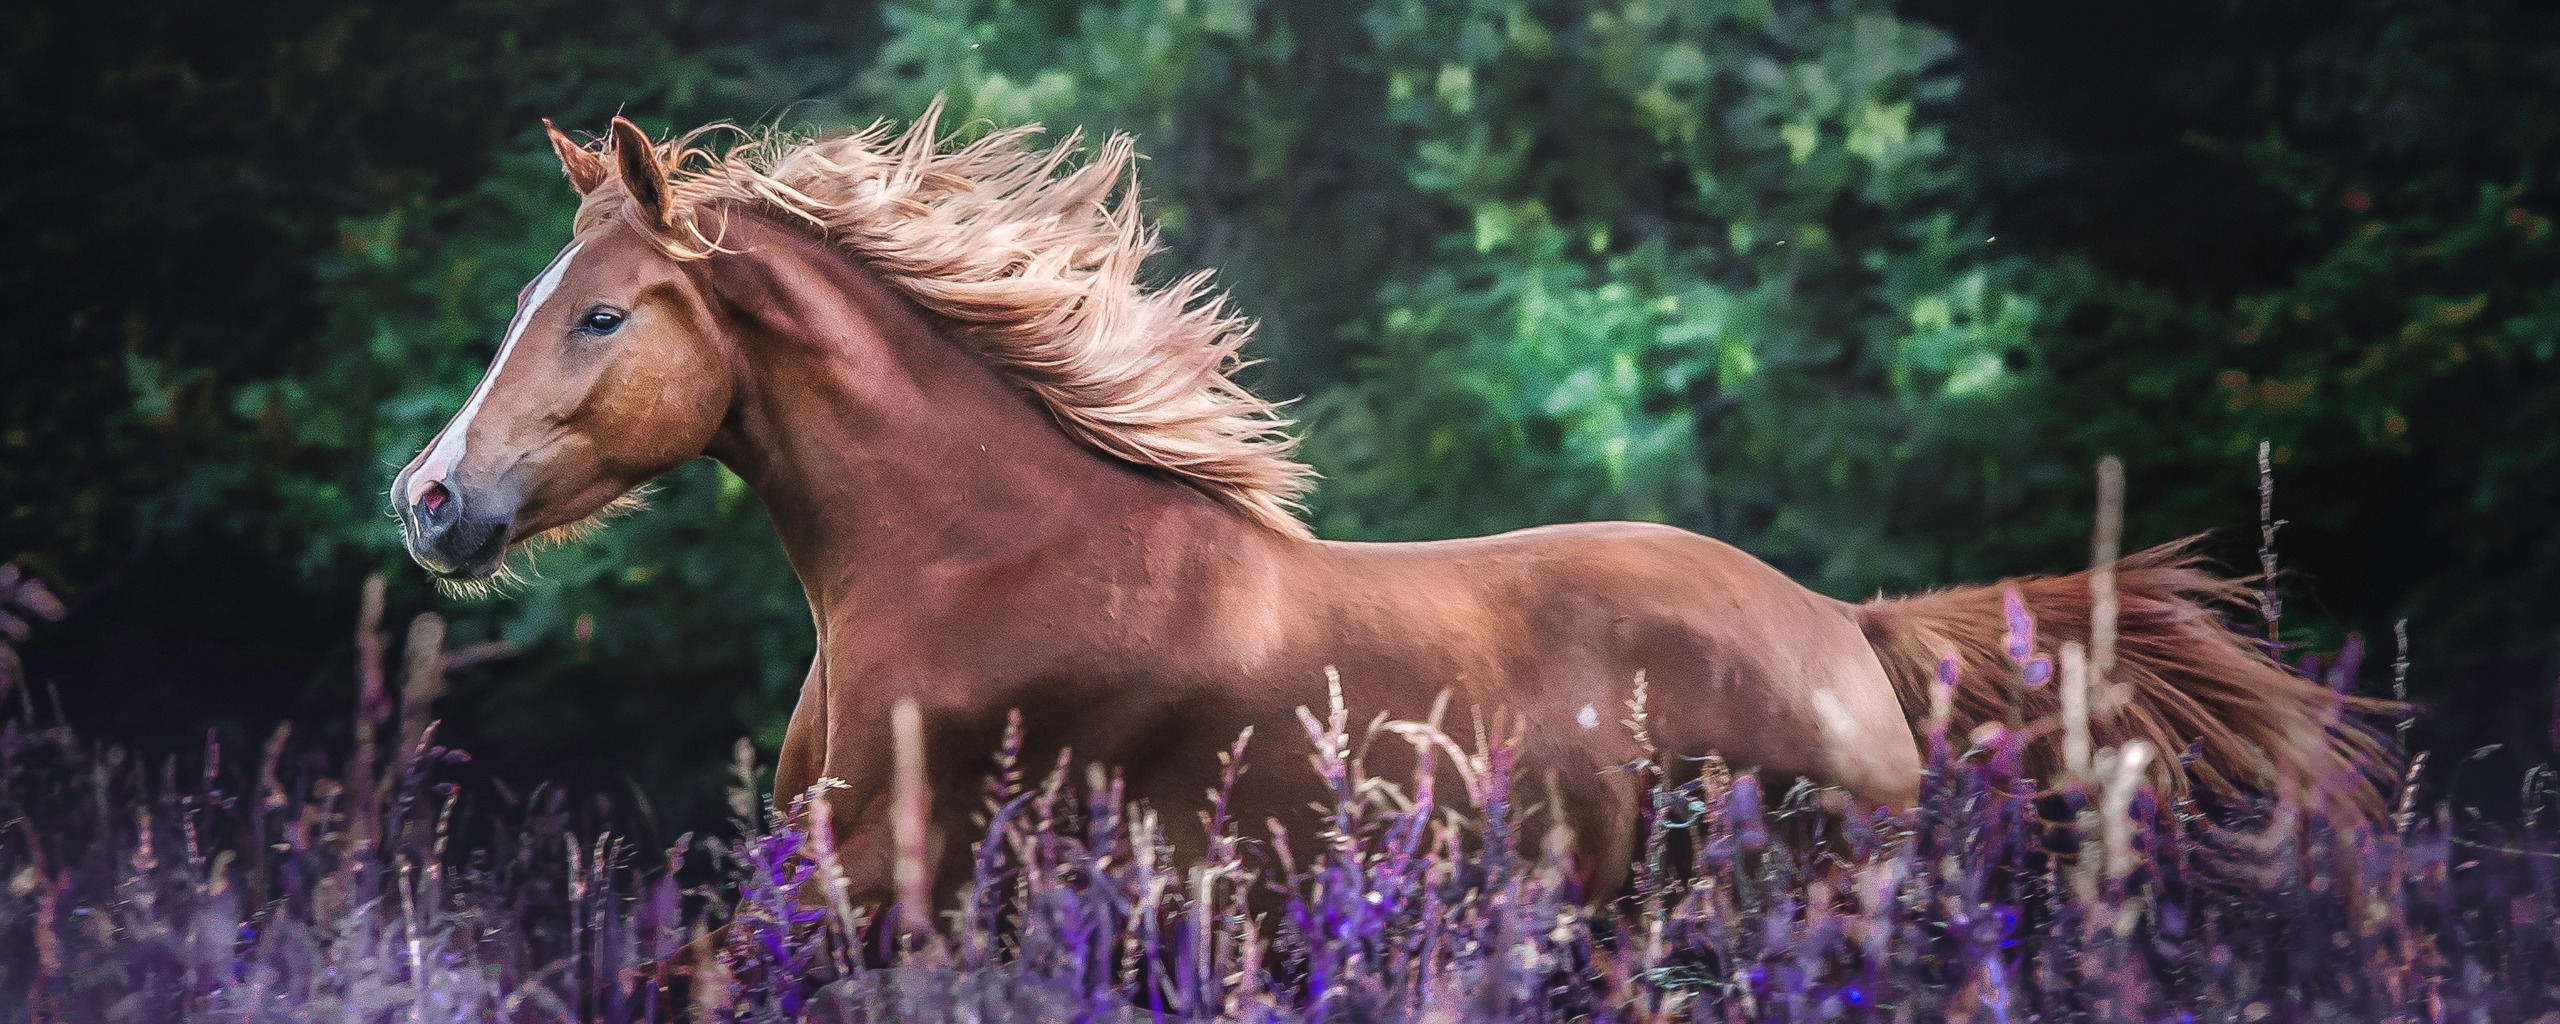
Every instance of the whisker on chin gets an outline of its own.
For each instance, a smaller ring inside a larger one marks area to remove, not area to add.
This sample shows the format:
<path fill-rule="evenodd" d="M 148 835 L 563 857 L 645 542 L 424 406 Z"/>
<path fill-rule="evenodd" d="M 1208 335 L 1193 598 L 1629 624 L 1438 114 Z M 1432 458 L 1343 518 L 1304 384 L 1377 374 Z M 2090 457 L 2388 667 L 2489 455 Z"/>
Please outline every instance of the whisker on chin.
<path fill-rule="evenodd" d="M 496 570 L 486 577 L 467 579 L 436 575 L 433 580 L 439 592 L 452 599 L 471 600 L 505 596 L 531 583 L 540 574 L 529 567 L 533 553 L 538 549 L 562 545 L 581 540 L 603 529 L 606 520 L 647 508 L 646 494 L 654 488 L 643 486 L 622 494 L 581 520 L 538 533 L 512 545 Z"/>
<path fill-rule="evenodd" d="M 436 575 L 432 577 L 437 590 L 448 598 L 460 600 L 475 600 L 501 596 L 528 582 L 527 578 L 516 570 L 512 555 L 487 577 L 468 579 Z"/>
<path fill-rule="evenodd" d="M 643 510 L 647 507 L 646 495 L 652 488 L 644 486 L 623 493 L 583 519 L 547 530 L 528 538 L 516 546 L 520 550 L 525 548 L 558 546 L 584 539 L 602 529 L 608 520 L 627 514 Z"/>

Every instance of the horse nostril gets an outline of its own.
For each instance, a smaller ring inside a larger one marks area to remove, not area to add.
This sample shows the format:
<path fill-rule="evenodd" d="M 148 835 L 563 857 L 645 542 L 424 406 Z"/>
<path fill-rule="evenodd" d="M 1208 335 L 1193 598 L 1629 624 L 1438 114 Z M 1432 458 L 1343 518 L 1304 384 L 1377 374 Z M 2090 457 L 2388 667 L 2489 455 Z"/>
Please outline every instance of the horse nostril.
<path fill-rule="evenodd" d="M 450 500 L 451 494 L 441 482 L 430 482 L 424 488 L 417 502 L 418 507 L 429 518 L 437 517 Z"/>

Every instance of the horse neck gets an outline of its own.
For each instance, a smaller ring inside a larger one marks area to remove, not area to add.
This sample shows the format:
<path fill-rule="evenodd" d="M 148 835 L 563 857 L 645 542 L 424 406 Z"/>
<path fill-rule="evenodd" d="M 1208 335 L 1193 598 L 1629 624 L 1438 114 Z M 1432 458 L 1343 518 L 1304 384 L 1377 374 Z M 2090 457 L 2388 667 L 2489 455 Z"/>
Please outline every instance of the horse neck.
<path fill-rule="evenodd" d="M 1154 522 L 1195 532 L 1252 526 L 1191 488 L 1095 453 L 1067 437 L 1045 409 L 867 269 L 798 233 L 769 226 L 709 263 L 739 342 L 739 400 L 711 450 L 765 501 L 787 553 L 822 620 L 832 609 L 877 602 L 917 612 L 918 582 L 935 565 L 997 563 L 1077 550 L 1098 531 Z"/>

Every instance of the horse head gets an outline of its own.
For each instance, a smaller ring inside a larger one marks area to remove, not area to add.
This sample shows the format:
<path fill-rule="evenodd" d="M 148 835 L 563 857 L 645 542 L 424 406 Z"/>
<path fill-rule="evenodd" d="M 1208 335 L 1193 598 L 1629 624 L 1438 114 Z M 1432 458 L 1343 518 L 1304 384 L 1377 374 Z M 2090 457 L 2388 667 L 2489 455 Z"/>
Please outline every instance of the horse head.
<path fill-rule="evenodd" d="M 732 401 L 729 342 L 718 328 L 700 263 L 673 258 L 674 219 L 666 165 L 644 133 L 617 117 L 605 153 L 582 147 L 545 123 L 568 178 L 586 200 L 578 233 L 524 289 L 492 363 L 459 413 L 395 478 L 391 496 L 412 559 L 447 582 L 469 584 L 501 573 L 510 549 L 533 538 L 573 529 L 625 499 L 636 487 L 702 453 Z"/>

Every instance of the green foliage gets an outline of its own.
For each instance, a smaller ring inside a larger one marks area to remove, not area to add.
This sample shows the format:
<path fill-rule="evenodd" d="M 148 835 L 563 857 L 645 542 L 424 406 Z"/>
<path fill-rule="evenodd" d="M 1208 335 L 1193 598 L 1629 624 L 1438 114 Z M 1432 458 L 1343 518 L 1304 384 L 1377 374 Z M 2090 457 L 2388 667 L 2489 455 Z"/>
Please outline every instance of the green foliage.
<path fill-rule="evenodd" d="M 708 462 L 674 473 L 642 515 L 536 561 L 540 577 L 510 600 L 446 605 L 403 562 L 379 492 L 476 383 L 520 287 L 564 241 L 572 204 L 534 119 L 593 129 L 621 108 L 660 130 L 727 118 L 825 129 L 912 116 L 941 95 L 964 132 L 1021 122 L 1139 134 L 1150 205 L 1171 249 L 1153 273 L 1209 268 L 1261 322 L 1259 388 L 1301 397 L 1320 533 L 1362 539 L 1449 536 L 1601 516 L 1670 521 L 1734 541 L 1838 596 L 2072 565 L 2085 556 L 2089 462 L 2126 457 L 2136 544 L 2252 520 L 2256 441 L 2275 443 L 2288 554 L 2340 601 L 2295 608 L 2323 635 L 2415 617 L 2422 665 L 2548 680 L 2560 546 L 2546 513 L 2560 494 L 2560 292 L 2550 217 L 2560 216 L 2552 16 L 2501 3 L 2363 3 L 2307 26 L 2287 8 L 2241 3 L 2189 33 L 2185 13 L 2143 13 L 2181 41 L 2103 99 L 2146 95 L 2156 121 L 2117 126 L 2098 99 L 2032 90 L 2080 72 L 1955 16 L 1940 30 L 1883 0 L 903 0 L 881 8 L 543 3 L 444 10 L 371 4 L 12 9 L 1 110 L 13 138 L 62 140 L 27 159 L 0 198 L 34 258 L 0 269 L 0 297 L 22 312 L 0 354 L 0 545 L 70 594 L 167 583 L 173 551 L 290 565 L 297 586 L 335 602 L 367 571 L 391 570 L 405 607 L 442 607 L 465 638 L 504 634 L 528 654 L 456 713 L 476 742 L 532 751 L 598 735 L 579 758 L 681 775 L 741 728 L 774 742 L 810 652 L 806 612 L 752 495 Z M 2121 153 L 2102 133 L 2164 126 L 2182 160 L 2178 191 L 2104 175 Z M 2073 218 L 2090 196 L 2116 196 L 2117 214 Z M 2041 128 L 1979 129 L 2051 109 Z"/>
<path fill-rule="evenodd" d="M 2231 42 L 2164 62 L 2162 76 L 2211 82 L 2233 65 L 2269 84 L 2254 96 L 2198 95 L 2178 115 L 2225 128 L 2184 140 L 2206 180 L 2260 230 L 2204 222 L 2191 244 L 2272 250 L 2268 264 L 2198 282 L 2194 266 L 2152 267 L 2083 250 L 2054 253 L 2038 273 L 2041 302 L 2059 313 L 2042 334 L 2062 400 L 2030 408 L 2064 458 L 2123 453 L 2133 480 L 2133 532 L 2153 537 L 2254 517 L 2254 452 L 2261 438 L 2273 444 L 2281 548 L 2306 576 L 2288 613 L 2286 637 L 2330 644 L 2346 629 L 2387 637 L 2395 619 L 2408 618 L 2434 737 L 2461 744 L 2538 739 L 2541 692 L 2560 669 L 2560 631 L 2551 616 L 2560 587 L 2560 541 L 2550 511 L 2560 489 L 2560 244 L 2551 226 L 2560 199 L 2560 11 L 2493 3 L 2358 3 L 2306 30 L 2279 61 Z M 2015 516 L 2028 545 L 2058 548 L 2085 529 L 2076 515 Z"/>
<path fill-rule="evenodd" d="M 1439 238 L 1429 270 L 1386 286 L 1360 385 L 1328 398 L 1317 450 L 1340 480 L 1327 524 L 1366 534 L 1446 534 L 1597 515 L 1664 520 L 1702 529 L 1811 571 L 1810 583 L 1843 591 L 1919 583 L 1935 574 L 1894 523 L 1911 505 L 1900 493 L 1945 486 L 1913 475 L 1951 432 L 1993 410 L 2023 383 L 2009 356 L 2025 354 L 2034 313 L 1951 210 L 1942 134 L 1924 115 L 1954 87 L 1933 74 L 1952 48 L 1941 34 L 1895 20 L 1884 5 L 1628 5 L 1536 13 L 1514 9 L 1440 18 L 1410 16 L 1381 31 L 1390 69 L 1390 115 L 1417 135 L 1406 174 L 1416 192 L 1464 212 L 1466 227 Z"/>
<path fill-rule="evenodd" d="M 889 34 L 861 85 L 884 113 L 909 115 L 942 96 L 957 126 L 1041 122 L 1056 130 L 1131 131 L 1140 137 L 1150 214 L 1163 224 L 1172 250 L 1154 269 L 1167 277 L 1194 267 L 1214 268 L 1245 310 L 1262 319 L 1255 354 L 1269 361 L 1267 388 L 1298 395 L 1341 382 L 1347 370 L 1342 327 L 1370 316 L 1377 281 L 1426 256 L 1443 213 L 1415 203 L 1402 184 L 1400 130 L 1382 116 L 1385 89 L 1361 20 L 1329 0 L 1079 3 L 996 0 L 916 0 L 883 9 Z"/>
<path fill-rule="evenodd" d="M 188 648 L 256 646 L 254 639 L 204 634 L 187 605 L 281 578 L 336 616 L 367 571 L 390 571 L 400 609 L 443 604 L 400 553 L 383 494 L 391 474 L 440 426 L 479 378 L 520 286 L 563 242 L 575 200 L 542 142 L 539 117 L 595 129 L 625 104 L 657 127 L 763 116 L 838 89 L 877 31 L 859 9 L 814 5 L 622 5 L 546 0 L 515 5 L 271 4 L 38 5 L 8 14 L 8 85 L 0 106 L 13 137 L 41 143 L 14 162 L 0 209 L 41 254 L 0 271 L 14 320 L 0 349 L 0 549 L 60 583 L 72 601 L 111 600 L 160 615 L 163 635 L 75 674 L 71 694 L 118 715 L 117 694 L 163 684 L 137 675 L 202 673 Z M 668 753 L 687 741 L 714 752 L 744 723 L 779 721 L 806 660 L 806 613 L 752 498 L 708 463 L 679 472 L 657 495 L 660 510 L 593 544 L 540 556 L 541 579 L 512 601 L 445 606 L 464 639 L 501 633 L 524 649 L 498 692 L 472 677 L 451 709 L 483 751 L 530 774 L 604 774 L 691 759 Z M 285 676 L 210 724 L 261 733 L 295 705 L 291 688 L 329 651 L 280 651 Z M 546 749 L 587 734 L 618 735 L 622 747 L 590 764 L 550 761 Z M 707 716 L 667 716 L 693 688 L 720 695 Z M 241 688 L 240 680 L 188 678 L 189 688 Z M 343 708 L 343 690 L 329 685 L 320 708 Z M 845 120 L 820 103 L 802 113 Z"/>
<path fill-rule="evenodd" d="M 1145 131 L 1151 183 L 1182 260 L 1221 267 L 1248 307 L 1272 318 L 1263 351 L 1281 365 L 1272 383 L 1311 389 L 1308 454 L 1330 478 L 1318 497 L 1320 530 L 1349 538 L 1449 536 L 1566 519 L 1633 516 L 1700 527 L 1814 570 L 1819 584 L 1846 591 L 1933 579 L 1935 566 L 1896 522 L 2001 466 L 1995 411 L 2025 381 L 2034 311 L 1951 203 L 1952 170 L 1928 111 L 1954 91 L 1938 69 L 1952 49 L 1944 35 L 1897 20 L 1885 4 L 1275 4 L 1134 2 L 1079 6 L 937 1 L 893 7 L 876 86 L 903 106 L 945 93 L 964 116 Z"/>

